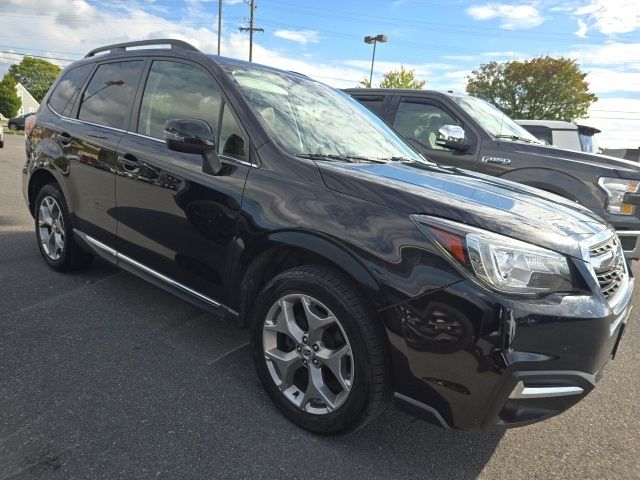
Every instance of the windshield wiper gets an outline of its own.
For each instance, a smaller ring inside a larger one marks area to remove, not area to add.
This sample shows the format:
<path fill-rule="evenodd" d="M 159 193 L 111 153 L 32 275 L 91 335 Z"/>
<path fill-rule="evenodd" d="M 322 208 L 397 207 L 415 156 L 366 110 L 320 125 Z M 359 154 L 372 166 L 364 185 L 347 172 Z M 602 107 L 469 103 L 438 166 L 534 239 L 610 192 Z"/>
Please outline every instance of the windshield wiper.
<path fill-rule="evenodd" d="M 305 158 L 317 160 L 331 160 L 344 161 L 356 163 L 361 162 L 386 163 L 386 161 L 384 160 L 366 157 L 349 155 L 333 154 L 311 153 L 301 153 L 299 154 L 295 154 L 295 156 L 301 158 Z"/>
<path fill-rule="evenodd" d="M 500 138 L 508 139 L 525 142 L 526 143 L 538 143 L 540 142 L 536 141 L 523 137 L 517 135 L 507 134 L 500 134 L 495 136 L 495 138 L 501 139 Z"/>

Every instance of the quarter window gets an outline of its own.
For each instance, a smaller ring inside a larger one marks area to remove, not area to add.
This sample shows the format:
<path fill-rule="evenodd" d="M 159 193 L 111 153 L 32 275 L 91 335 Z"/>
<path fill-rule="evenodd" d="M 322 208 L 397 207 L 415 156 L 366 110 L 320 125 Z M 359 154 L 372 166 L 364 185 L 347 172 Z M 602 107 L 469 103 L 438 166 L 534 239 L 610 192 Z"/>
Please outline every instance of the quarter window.
<path fill-rule="evenodd" d="M 84 121 L 121 129 L 125 128 L 125 123 L 133 96 L 141 75 L 143 65 L 143 61 L 125 61 L 100 65 L 96 71 L 92 79 L 84 92 L 78 118 Z"/>
<path fill-rule="evenodd" d="M 152 65 L 144 91 L 138 124 L 137 132 L 154 138 L 163 139 L 165 122 L 169 119 L 187 118 L 205 120 L 215 133 L 219 120 L 221 101 L 221 95 L 210 75 L 191 65 L 169 61 L 154 61 Z"/>
<path fill-rule="evenodd" d="M 218 147 L 218 151 L 220 155 L 228 156 L 248 161 L 248 154 L 247 143 L 244 134 L 232 114 L 227 104 L 225 104 L 222 120 L 220 139 Z"/>
<path fill-rule="evenodd" d="M 70 116 L 71 112 L 82 87 L 93 65 L 88 64 L 71 69 L 66 72 L 51 94 L 48 102 L 51 108 L 57 113 L 63 116 Z"/>
<path fill-rule="evenodd" d="M 432 104 L 410 102 L 404 101 L 400 103 L 394 123 L 394 128 L 404 137 L 418 142 L 426 148 L 433 150 L 445 150 L 445 148 L 440 146 L 435 143 L 439 136 L 439 129 L 445 125 L 455 125 L 462 126 L 460 123 L 445 111 L 437 106 Z"/>

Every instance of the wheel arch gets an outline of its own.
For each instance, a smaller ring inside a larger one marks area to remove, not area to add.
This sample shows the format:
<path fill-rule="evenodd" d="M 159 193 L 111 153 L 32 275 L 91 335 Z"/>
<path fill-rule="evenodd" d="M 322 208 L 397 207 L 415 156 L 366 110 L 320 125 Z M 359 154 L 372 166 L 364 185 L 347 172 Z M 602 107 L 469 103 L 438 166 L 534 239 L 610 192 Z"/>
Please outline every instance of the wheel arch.
<path fill-rule="evenodd" d="M 382 303 L 383 299 L 380 284 L 356 254 L 340 244 L 337 240 L 315 232 L 283 231 L 269 234 L 254 242 L 252 246 L 243 252 L 237 260 L 229 290 L 228 305 L 239 313 L 237 319 L 239 326 L 248 326 L 251 301 L 269 280 L 283 271 L 297 266 L 310 265 L 324 266 L 338 272 L 349 280 L 369 304 L 372 298 Z M 373 304 L 372 309 L 376 310 L 381 306 Z"/>
<path fill-rule="evenodd" d="M 32 216 L 35 216 L 35 201 L 38 193 L 44 185 L 51 183 L 59 183 L 54 175 L 48 170 L 40 167 L 31 174 L 28 185 L 28 200 L 29 204 L 28 207 Z"/>

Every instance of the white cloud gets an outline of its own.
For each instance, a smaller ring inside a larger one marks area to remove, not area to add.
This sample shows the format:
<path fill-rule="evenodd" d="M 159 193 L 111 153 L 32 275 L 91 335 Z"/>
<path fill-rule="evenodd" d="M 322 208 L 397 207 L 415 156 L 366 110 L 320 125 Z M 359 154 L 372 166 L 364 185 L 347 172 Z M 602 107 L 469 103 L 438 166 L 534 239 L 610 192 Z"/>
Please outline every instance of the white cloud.
<path fill-rule="evenodd" d="M 574 10 L 574 14 L 580 18 L 585 24 L 585 34 L 588 28 L 595 28 L 604 34 L 628 33 L 640 28 L 640 1 L 636 0 L 591 0 L 588 4 Z"/>
<path fill-rule="evenodd" d="M 475 20 L 484 21 L 494 19 L 499 19 L 501 28 L 509 30 L 514 30 L 532 28 L 541 24 L 545 21 L 536 5 L 532 3 L 516 5 L 505 4 L 501 3 L 489 3 L 470 7 L 465 12 Z"/>
<path fill-rule="evenodd" d="M 578 18 L 577 23 L 578 21 L 578 30 L 573 33 L 577 36 L 581 37 L 585 37 L 587 33 L 588 29 L 588 26 L 582 19 Z"/>
<path fill-rule="evenodd" d="M 311 30 L 290 30 L 282 29 L 274 31 L 274 36 L 295 42 L 305 45 L 308 43 L 319 43 L 319 36 L 318 32 Z"/>
<path fill-rule="evenodd" d="M 640 99 L 633 99 L 616 97 L 612 98 L 601 99 L 594 103 L 589 110 L 589 116 L 584 120 L 577 121 L 579 124 L 583 124 L 600 129 L 602 132 L 597 135 L 598 142 L 601 147 L 608 148 L 638 148 L 640 145 L 640 139 L 637 134 L 640 129 Z"/>

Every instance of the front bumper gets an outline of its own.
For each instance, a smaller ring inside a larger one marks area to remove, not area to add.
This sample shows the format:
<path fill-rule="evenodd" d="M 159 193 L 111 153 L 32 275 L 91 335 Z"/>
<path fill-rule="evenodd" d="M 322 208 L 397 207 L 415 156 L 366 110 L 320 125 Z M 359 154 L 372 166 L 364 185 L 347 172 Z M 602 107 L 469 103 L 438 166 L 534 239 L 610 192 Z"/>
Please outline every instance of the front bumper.
<path fill-rule="evenodd" d="M 631 310 L 628 299 L 613 312 L 606 304 L 590 296 L 549 298 L 544 301 L 507 301 L 479 288 L 471 281 L 466 280 L 441 290 L 381 311 L 390 339 L 394 374 L 395 402 L 398 407 L 416 416 L 446 427 L 469 429 L 487 428 L 498 425 L 515 426 L 535 422 L 562 412 L 584 398 L 595 386 L 606 364 L 615 354 Z M 447 318 L 455 318 L 455 322 L 447 324 Z M 450 334 L 438 335 L 438 324 L 441 331 Z M 430 321 L 435 315 L 439 318 L 435 323 Z M 628 289 L 634 288 L 632 279 Z"/>

